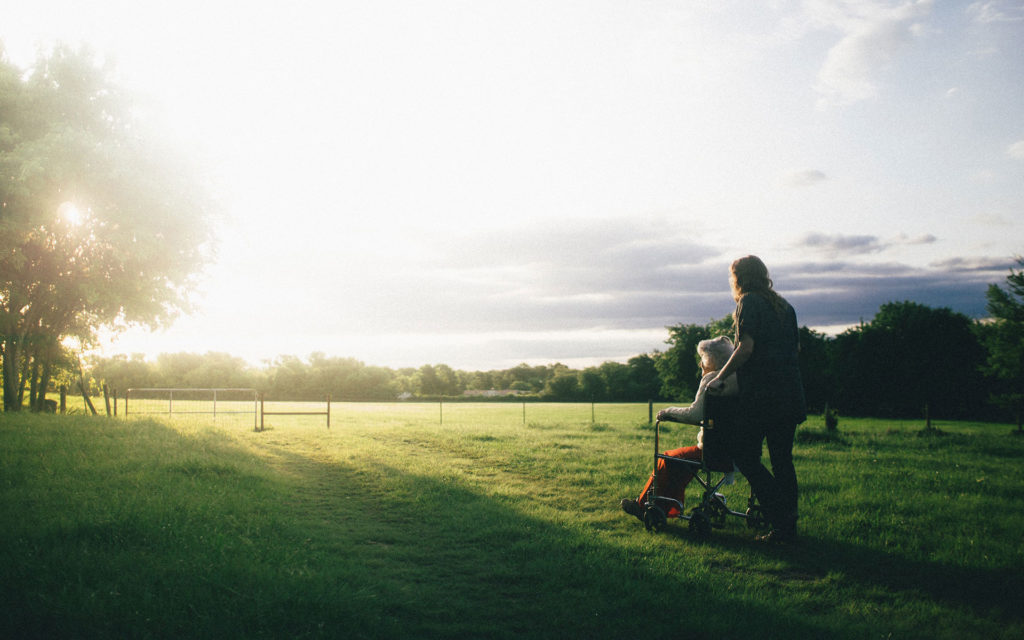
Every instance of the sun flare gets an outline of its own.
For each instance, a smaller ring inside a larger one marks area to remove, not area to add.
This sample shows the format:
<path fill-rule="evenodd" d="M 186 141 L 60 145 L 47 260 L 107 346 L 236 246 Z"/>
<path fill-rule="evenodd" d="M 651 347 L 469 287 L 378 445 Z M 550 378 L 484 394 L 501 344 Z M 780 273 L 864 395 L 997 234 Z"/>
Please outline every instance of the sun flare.
<path fill-rule="evenodd" d="M 74 203 L 68 202 L 63 202 L 58 209 L 58 217 L 72 226 L 80 226 L 84 220 L 84 216 L 82 212 Z"/>

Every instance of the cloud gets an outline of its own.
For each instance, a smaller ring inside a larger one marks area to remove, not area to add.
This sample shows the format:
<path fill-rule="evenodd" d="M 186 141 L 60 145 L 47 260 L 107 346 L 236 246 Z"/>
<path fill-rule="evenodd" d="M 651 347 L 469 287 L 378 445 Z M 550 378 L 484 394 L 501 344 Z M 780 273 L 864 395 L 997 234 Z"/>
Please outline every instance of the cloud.
<path fill-rule="evenodd" d="M 786 184 L 793 187 L 799 187 L 812 186 L 827 180 L 828 176 L 820 170 L 803 170 L 792 172 L 786 176 Z"/>
<path fill-rule="evenodd" d="M 1005 259 L 983 258 L 969 258 L 955 257 L 939 261 L 934 262 L 929 266 L 935 269 L 952 273 L 963 273 L 976 272 L 997 273 L 995 272 L 1005 273 L 1015 266 L 1014 260 Z"/>
<path fill-rule="evenodd" d="M 1016 159 L 1024 159 L 1024 140 L 1020 140 L 1012 144 L 1008 147 L 1006 152 L 1009 157 Z"/>
<path fill-rule="evenodd" d="M 985 291 L 990 283 L 1000 282 L 1013 262 L 1009 260 L 955 257 L 920 268 L 899 263 L 863 264 L 847 261 L 794 263 L 780 266 L 772 275 L 778 289 L 797 309 L 800 324 L 810 326 L 852 326 L 862 319 L 870 320 L 882 304 L 908 300 L 936 308 L 945 307 L 972 317 L 980 318 L 986 315 Z"/>
<path fill-rule="evenodd" d="M 986 24 L 1004 22 L 1019 22 L 1024 21 L 1024 6 L 1016 6 L 1001 0 L 991 0 L 984 2 L 974 2 L 967 7 L 966 12 L 975 22 Z"/>
<path fill-rule="evenodd" d="M 805 5 L 813 21 L 823 28 L 838 29 L 842 35 L 838 42 L 829 50 L 819 72 L 815 89 L 820 95 L 819 106 L 845 105 L 876 97 L 878 90 L 876 80 L 877 73 L 894 58 L 898 51 L 924 31 L 917 21 L 929 14 L 932 4 L 931 0 L 915 0 L 893 5 L 877 2 L 836 2 L 825 0 L 812 0 Z"/>
<path fill-rule="evenodd" d="M 892 243 L 894 244 L 909 245 L 918 245 L 933 244 L 938 241 L 937 237 L 932 234 L 925 234 L 912 238 L 901 234 L 897 240 Z"/>
<path fill-rule="evenodd" d="M 880 241 L 877 236 L 869 235 L 830 235 L 818 233 L 809 233 L 798 240 L 796 246 L 829 253 L 848 254 L 862 254 L 879 252 L 886 248 Z"/>
<path fill-rule="evenodd" d="M 335 265 L 330 271 L 307 276 L 327 297 L 310 291 L 310 304 L 321 309 L 317 319 L 303 319 L 321 324 L 313 332 L 405 332 L 411 327 L 422 332 L 511 331 L 575 330 L 587 327 L 618 329 L 663 326 L 677 322 L 681 314 L 706 320 L 732 311 L 727 289 L 727 263 L 716 261 L 722 250 L 696 239 L 683 221 L 624 219 L 600 221 L 562 221 L 501 230 L 480 230 L 420 235 L 416 254 L 397 252 L 386 256 L 351 258 L 346 266 Z M 289 307 L 304 308 L 301 299 Z"/>
<path fill-rule="evenodd" d="M 984 213 L 978 213 L 971 217 L 972 221 L 985 226 L 999 226 L 1001 227 L 1012 226 L 1012 222 L 1006 216 L 996 213 L 986 212 Z"/>
<path fill-rule="evenodd" d="M 859 235 L 825 234 L 813 232 L 805 235 L 797 240 L 796 247 L 802 249 L 807 249 L 833 255 L 859 255 L 882 252 L 895 246 L 934 244 L 938 240 L 932 233 L 911 238 L 902 233 L 888 240 L 883 240 L 873 235 Z"/>

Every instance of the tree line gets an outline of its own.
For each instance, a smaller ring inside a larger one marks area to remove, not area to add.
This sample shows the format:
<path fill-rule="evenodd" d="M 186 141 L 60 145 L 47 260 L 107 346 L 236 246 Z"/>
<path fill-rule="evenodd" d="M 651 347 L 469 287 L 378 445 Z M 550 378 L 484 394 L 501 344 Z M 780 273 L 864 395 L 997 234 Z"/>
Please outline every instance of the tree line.
<path fill-rule="evenodd" d="M 734 332 L 731 315 L 703 324 L 681 324 L 668 327 L 667 349 L 634 356 L 625 363 L 611 362 L 576 370 L 563 364 L 531 365 L 524 363 L 505 370 L 463 371 L 441 363 L 398 369 L 368 365 L 356 359 L 315 353 L 305 359 L 284 355 L 255 368 L 241 358 L 220 352 L 163 354 L 150 362 L 141 355 L 96 358 L 79 372 L 75 358 L 58 359 L 52 385 L 71 384 L 80 374 L 94 390 L 104 385 L 122 393 L 129 388 L 255 388 L 269 399 L 320 400 L 329 395 L 336 401 L 375 401 L 461 399 L 623 402 L 667 401 L 684 403 L 693 400 L 701 375 L 695 346 L 702 340 Z M 872 320 L 831 337 L 802 326 L 800 330 L 800 364 L 809 410 L 813 413 L 830 408 L 844 415 L 903 418 L 928 417 L 947 419 L 1014 420 L 1020 425 L 1024 331 L 1024 271 L 1011 271 L 1005 289 L 993 284 L 987 293 L 991 318 L 979 322 L 947 308 L 934 308 L 908 301 L 883 304 Z"/>
<path fill-rule="evenodd" d="M 802 326 L 800 330 L 800 363 L 809 411 L 822 412 L 828 408 L 849 416 L 998 420 L 1015 420 L 1020 426 L 1024 350 L 1024 271 L 1011 271 L 1004 289 L 994 284 L 987 291 L 991 317 L 980 322 L 946 308 L 935 308 L 909 301 L 883 304 L 872 320 L 831 337 Z M 731 315 L 703 324 L 671 325 L 666 350 L 634 356 L 625 363 L 611 362 L 576 370 L 563 364 L 535 365 L 521 364 L 506 370 L 462 371 L 443 364 L 397 369 L 367 365 L 358 360 L 314 353 L 307 359 L 284 355 L 259 367 L 250 367 L 242 359 L 221 353 L 161 355 L 151 363 L 140 356 L 97 359 L 89 369 L 93 378 L 120 389 L 135 387 L 252 387 L 272 398 L 321 400 L 327 394 L 337 401 L 383 401 L 469 397 L 481 399 L 475 392 L 492 391 L 491 400 L 523 400 L 622 402 L 650 401 L 690 402 L 702 377 L 695 348 L 700 340 L 734 333 Z"/>
<path fill-rule="evenodd" d="M 269 399 L 320 400 L 329 394 L 334 401 L 382 401 L 440 399 L 582 401 L 645 401 L 662 397 L 662 382 L 656 368 L 657 354 L 635 356 L 626 363 L 608 362 L 582 370 L 574 370 L 563 364 L 531 365 L 524 363 L 505 370 L 473 371 L 458 370 L 442 363 L 397 369 L 368 365 L 358 359 L 313 353 L 306 360 L 295 356 L 281 356 L 258 367 L 249 366 L 243 359 L 224 353 L 211 352 L 204 354 L 185 353 L 162 354 L 153 361 L 146 361 L 141 354 L 95 359 L 87 369 L 94 387 L 106 386 L 121 391 L 131 388 L 254 388 Z"/>

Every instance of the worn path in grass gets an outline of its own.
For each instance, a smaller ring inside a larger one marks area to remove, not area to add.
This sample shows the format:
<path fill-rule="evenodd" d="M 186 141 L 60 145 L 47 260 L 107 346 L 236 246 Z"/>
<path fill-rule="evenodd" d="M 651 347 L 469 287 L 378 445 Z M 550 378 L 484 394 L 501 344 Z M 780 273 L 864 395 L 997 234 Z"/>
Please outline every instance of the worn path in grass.
<path fill-rule="evenodd" d="M 578 612 L 592 610 L 595 632 L 619 627 L 622 607 L 642 609 L 668 593 L 692 594 L 730 611 L 733 621 L 751 618 L 771 621 L 782 637 L 799 629 L 818 634 L 839 621 L 852 638 L 878 628 L 915 635 L 926 621 L 933 637 L 942 623 L 952 635 L 972 628 L 1021 629 L 1021 613 L 1007 604 L 1006 592 L 1022 588 L 1019 559 L 1002 567 L 972 568 L 941 561 L 912 559 L 900 552 L 815 533 L 813 523 L 850 515 L 818 511 L 806 519 L 812 526 L 799 546 L 767 549 L 753 544 L 741 525 L 717 532 L 710 544 L 696 544 L 677 523 L 663 537 L 650 536 L 615 510 L 616 480 L 625 476 L 634 490 L 643 466 L 609 463 L 643 442 L 650 432 L 640 426 L 633 434 L 601 425 L 534 425 L 508 432 L 471 428 L 432 429 L 407 425 L 397 429 L 347 433 L 348 443 L 327 444 L 323 434 L 267 441 L 267 446 L 306 476 L 301 499 L 314 510 L 331 515 L 325 527 L 354 527 L 366 538 L 358 553 L 393 555 L 421 590 L 441 579 L 466 611 L 446 609 L 446 615 L 471 620 L 482 610 L 509 611 L 508 629 L 524 631 L 523 620 L 587 627 L 587 616 L 577 620 Z M 722 628 L 723 620 L 703 611 L 691 612 L 705 629 Z M 566 599 L 567 608 L 551 606 L 551 591 Z M 814 474 L 809 472 L 807 488 L 812 494 L 828 487 L 815 488 Z M 889 526 L 884 518 L 871 522 L 870 530 Z M 824 457 L 821 452 L 803 451 L 801 457 Z M 650 620 L 642 623 L 655 631 L 664 627 Z M 579 575 L 590 575 L 593 582 L 578 583 Z M 886 447 L 876 441 L 871 455 Z M 837 508 L 824 499 L 824 509 Z M 773 609 L 772 600 L 786 603 Z"/>
<path fill-rule="evenodd" d="M 763 548 L 738 521 L 699 544 L 675 521 L 662 535 L 652 535 L 617 509 L 618 498 L 635 493 L 650 466 L 650 427 L 645 424 L 573 422 L 496 424 L 470 417 L 457 424 L 429 425 L 381 412 L 377 417 L 326 428 L 287 424 L 254 434 L 250 428 L 166 427 L 154 422 L 118 423 L 36 417 L 22 424 L 0 416 L 4 465 L 0 469 L 0 549 L 4 630 L 19 629 L 19 637 L 265 637 L 608 638 L 679 635 L 696 638 L 735 637 L 756 628 L 759 637 L 905 638 L 1022 637 L 1020 516 L 1005 516 L 1018 501 L 1024 446 L 988 434 L 931 441 L 883 431 L 799 444 L 796 452 L 804 490 L 804 538 L 798 546 Z M 693 428 L 668 432 L 669 440 L 692 441 Z M 744 500 L 747 486 L 729 488 L 730 500 Z"/>

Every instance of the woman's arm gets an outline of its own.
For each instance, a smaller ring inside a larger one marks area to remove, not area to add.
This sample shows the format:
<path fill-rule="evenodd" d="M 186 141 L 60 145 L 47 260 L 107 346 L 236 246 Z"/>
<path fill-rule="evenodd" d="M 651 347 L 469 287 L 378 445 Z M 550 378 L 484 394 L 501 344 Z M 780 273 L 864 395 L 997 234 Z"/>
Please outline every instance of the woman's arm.
<path fill-rule="evenodd" d="M 725 378 L 739 370 L 749 359 L 754 349 L 754 338 L 748 334 L 741 334 L 735 349 L 724 367 L 719 370 L 715 379 L 708 384 L 708 390 L 712 393 L 717 393 L 721 391 L 724 386 L 724 382 Z"/>

